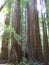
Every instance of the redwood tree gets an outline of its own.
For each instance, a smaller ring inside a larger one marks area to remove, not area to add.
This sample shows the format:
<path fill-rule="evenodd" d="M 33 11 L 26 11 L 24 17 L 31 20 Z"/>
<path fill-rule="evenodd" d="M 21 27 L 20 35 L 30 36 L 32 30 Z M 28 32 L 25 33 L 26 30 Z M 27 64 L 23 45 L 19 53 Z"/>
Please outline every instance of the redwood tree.
<path fill-rule="evenodd" d="M 47 33 L 46 20 L 46 16 L 45 18 L 46 12 L 42 13 L 42 10 L 43 12 L 44 8 L 43 9 L 41 8 L 42 21 L 43 34 L 43 39 L 44 51 L 44 65 L 48 65 L 48 42 Z M 44 6 L 43 1 L 45 4 L 45 0 L 41 0 L 41 4 L 43 8 L 45 5 Z"/>
<path fill-rule="evenodd" d="M 37 1 L 35 0 L 30 0 L 30 8 L 29 6 L 30 12 L 30 26 L 31 32 L 30 33 L 31 37 L 29 38 L 31 38 L 31 42 L 33 46 L 32 46 L 34 49 L 34 53 L 32 54 L 36 56 L 32 56 L 35 58 L 33 59 L 36 59 L 40 61 L 42 60 L 42 49 L 40 36 L 39 25 L 38 16 L 37 5 Z M 31 34 L 32 32 L 32 36 Z"/>
<path fill-rule="evenodd" d="M 48 42 L 47 33 L 46 22 L 45 20 L 42 21 L 43 31 L 43 38 L 44 50 L 44 65 L 48 65 Z"/>
<path fill-rule="evenodd" d="M 2 54 L 2 59 L 7 60 L 8 58 L 8 44 L 9 40 L 8 35 L 10 35 L 6 32 L 8 31 L 4 31 L 3 35 L 2 36 L 2 46 L 1 50 Z M 6 26 L 6 29 L 8 27 L 10 20 L 10 14 L 8 14 L 10 13 L 6 14 L 5 22 Z"/>
<path fill-rule="evenodd" d="M 20 11 L 21 13 L 20 6 L 20 0 L 15 0 L 14 3 L 15 3 L 13 16 L 13 26 L 16 31 L 17 34 L 20 34 L 20 24 L 21 18 Z"/>
<path fill-rule="evenodd" d="M 30 33 L 31 29 L 30 28 L 30 16 L 29 9 L 29 5 L 27 1 L 26 6 L 26 37 L 27 49 L 28 60 L 30 60 L 34 57 L 31 56 L 33 55 L 32 53 L 33 49 L 32 51 L 32 46 L 30 36 L 31 36 Z"/>
<path fill-rule="evenodd" d="M 43 39 L 44 51 L 44 65 L 48 65 L 48 43 L 47 30 L 45 17 L 45 13 L 41 13 L 42 15 L 42 22 L 43 34 Z"/>
<path fill-rule="evenodd" d="M 12 35 L 12 42 L 11 55 L 11 61 L 14 62 L 15 65 L 15 62 L 20 62 L 20 60 L 22 57 L 22 51 L 21 47 L 18 42 L 16 38 Z M 16 32 L 16 34 L 20 35 L 20 18 L 21 20 L 20 11 L 21 11 L 20 8 L 20 0 L 15 0 L 14 2 L 15 4 L 13 14 L 13 26 Z M 13 55 L 13 60 L 12 58 Z"/>

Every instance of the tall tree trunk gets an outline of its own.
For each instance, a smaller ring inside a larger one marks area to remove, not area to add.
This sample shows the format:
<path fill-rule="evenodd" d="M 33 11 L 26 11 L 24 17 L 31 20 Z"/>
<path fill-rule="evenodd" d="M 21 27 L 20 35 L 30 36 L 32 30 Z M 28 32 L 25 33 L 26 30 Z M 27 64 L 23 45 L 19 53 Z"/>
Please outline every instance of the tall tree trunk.
<path fill-rule="evenodd" d="M 30 26 L 30 22 L 31 24 L 30 20 L 29 7 L 28 1 L 26 4 L 26 36 L 27 48 L 28 60 L 31 60 L 32 58 L 32 54 L 33 56 L 32 51 L 33 51 L 31 46 L 33 45 L 29 42 L 31 41 L 30 36 L 33 36 L 31 35 L 30 34 L 30 30 L 31 32 Z"/>
<path fill-rule="evenodd" d="M 49 50 L 49 20 L 48 20 L 47 20 L 48 32 L 48 52 Z M 49 19 L 48 11 L 46 11 L 47 13 L 46 12 L 47 18 L 48 19 Z M 49 56 L 48 57 L 48 62 L 49 60 Z M 49 51 L 48 54 L 49 55 Z"/>
<path fill-rule="evenodd" d="M 43 37 L 44 49 L 44 65 L 48 65 L 48 42 L 47 33 L 46 22 L 45 20 L 42 20 L 43 32 Z M 42 17 L 43 19 L 45 18 L 43 17 Z"/>
<path fill-rule="evenodd" d="M 15 29 L 17 34 L 20 34 L 20 22 L 21 18 L 20 13 L 21 12 L 20 7 L 20 0 L 15 0 L 14 4 L 15 2 L 14 12 L 13 17 L 14 15 L 13 22 L 13 26 Z"/>
<path fill-rule="evenodd" d="M 49 39 L 49 21 L 48 23 L 48 41 Z M 48 42 L 49 44 L 49 41 Z"/>
<path fill-rule="evenodd" d="M 49 21 L 48 23 L 48 39 L 49 37 Z"/>
<path fill-rule="evenodd" d="M 33 56 L 34 57 L 34 59 L 36 59 L 40 61 L 42 60 L 42 46 L 41 46 L 40 31 L 39 32 L 38 11 L 37 11 L 37 1 L 36 0 L 30 0 L 30 2 L 31 3 L 29 8 L 30 8 L 30 27 L 32 31 L 30 33 L 32 32 L 31 39 L 32 41 L 31 42 L 32 44 L 33 44 L 33 47 L 34 47 L 34 52 L 33 55 L 35 55 L 35 56 Z M 32 43 L 33 42 L 33 43 Z"/>
<path fill-rule="evenodd" d="M 8 45 L 9 39 L 7 35 L 9 35 L 5 30 L 2 36 L 2 46 L 1 51 L 2 55 L 2 59 L 7 60 L 8 60 Z M 8 14 L 10 13 L 6 14 L 5 25 L 6 23 L 6 29 L 8 27 L 10 19 L 10 14 Z"/>
<path fill-rule="evenodd" d="M 21 47 L 18 43 L 18 42 L 12 34 L 12 42 L 11 55 L 11 60 L 13 63 L 18 62 L 20 62 L 20 60 L 22 57 L 22 51 Z M 13 26 L 16 32 L 16 34 L 20 35 L 20 16 L 21 18 L 20 14 L 20 10 L 21 12 L 20 7 L 20 0 L 15 0 L 14 3 L 15 3 L 13 15 Z M 13 55 L 13 59 L 12 61 L 12 57 Z M 15 53 L 14 54 L 14 52 L 15 52 Z"/>
<path fill-rule="evenodd" d="M 41 9 L 42 21 L 43 33 L 43 39 L 44 51 L 44 65 L 48 65 L 48 44 L 47 31 L 46 22 L 45 17 L 45 13 L 47 12 L 42 13 L 42 9 L 43 10 L 41 7 Z M 41 0 L 41 4 L 43 8 L 45 5 L 42 3 L 46 1 L 45 0 Z"/>
<path fill-rule="evenodd" d="M 47 23 L 43 22 L 43 36 L 44 48 L 44 65 L 48 65 L 48 42 L 47 35 L 46 24 Z"/>
<path fill-rule="evenodd" d="M 49 42 L 49 21 L 48 23 L 48 44 Z"/>

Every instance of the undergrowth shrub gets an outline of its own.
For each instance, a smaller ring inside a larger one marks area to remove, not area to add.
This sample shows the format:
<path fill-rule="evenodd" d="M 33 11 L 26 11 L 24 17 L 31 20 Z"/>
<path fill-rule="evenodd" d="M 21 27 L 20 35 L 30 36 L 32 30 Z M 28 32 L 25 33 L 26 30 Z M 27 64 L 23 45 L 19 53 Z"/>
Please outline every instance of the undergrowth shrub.
<path fill-rule="evenodd" d="M 30 65 L 25 62 L 27 62 L 26 58 L 23 57 L 23 59 L 21 61 L 18 65 Z"/>

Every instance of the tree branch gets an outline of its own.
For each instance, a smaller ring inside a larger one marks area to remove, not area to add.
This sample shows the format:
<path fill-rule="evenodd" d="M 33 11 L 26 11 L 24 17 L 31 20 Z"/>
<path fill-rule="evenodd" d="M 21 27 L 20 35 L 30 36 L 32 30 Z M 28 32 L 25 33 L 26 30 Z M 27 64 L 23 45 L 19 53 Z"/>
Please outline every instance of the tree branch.
<path fill-rule="evenodd" d="M 1 11 L 4 7 L 6 4 L 5 2 L 1 7 L 0 10 Z"/>

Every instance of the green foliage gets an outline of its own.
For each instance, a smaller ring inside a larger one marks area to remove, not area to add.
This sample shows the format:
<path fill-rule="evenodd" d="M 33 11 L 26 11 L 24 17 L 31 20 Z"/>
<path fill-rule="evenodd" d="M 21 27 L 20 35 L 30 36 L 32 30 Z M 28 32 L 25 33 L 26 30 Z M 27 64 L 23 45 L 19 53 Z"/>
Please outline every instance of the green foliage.
<path fill-rule="evenodd" d="M 27 61 L 26 58 L 23 57 L 23 58 L 19 64 L 17 65 L 29 65 L 25 62 Z"/>
<path fill-rule="evenodd" d="M 14 2 L 14 0 L 10 1 L 12 0 L 6 0 L 6 4 L 8 12 L 11 12 L 11 8 Z"/>
<path fill-rule="evenodd" d="M 46 6 L 47 18 L 47 22 L 49 22 L 49 0 L 46 1 Z"/>
<path fill-rule="evenodd" d="M 29 65 L 33 65 L 33 60 L 31 59 L 29 63 Z"/>
<path fill-rule="evenodd" d="M 25 62 L 27 62 L 26 58 L 21 59 L 23 60 L 17 65 L 38 65 L 38 63 L 36 62 L 34 63 L 32 59 L 27 63 Z"/>
<path fill-rule="evenodd" d="M 6 35 L 10 38 L 8 39 L 11 39 L 13 34 L 14 36 L 14 38 L 19 42 L 20 39 L 21 41 L 21 36 L 17 34 L 14 28 L 10 26 L 7 27 L 5 24 L 4 32 L 8 34 Z M 11 37 L 10 35 L 11 33 Z"/>
<path fill-rule="evenodd" d="M 11 63 L 9 64 L 6 65 L 15 65 Z"/>
<path fill-rule="evenodd" d="M 17 34 L 13 27 L 12 28 L 13 16 L 13 8 L 14 0 L 10 1 L 12 0 L 6 0 L 6 4 L 8 12 L 9 14 L 10 12 L 10 21 L 9 26 L 6 26 L 5 24 L 4 28 L 4 32 L 9 33 L 9 40 L 12 39 L 12 33 L 14 37 L 18 42 L 19 42 L 21 38 L 21 36 Z"/>

